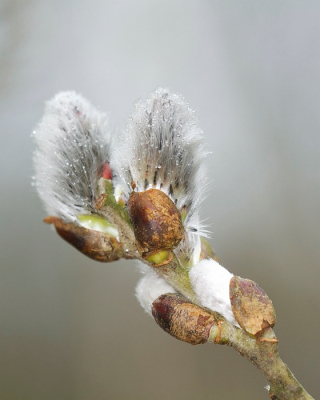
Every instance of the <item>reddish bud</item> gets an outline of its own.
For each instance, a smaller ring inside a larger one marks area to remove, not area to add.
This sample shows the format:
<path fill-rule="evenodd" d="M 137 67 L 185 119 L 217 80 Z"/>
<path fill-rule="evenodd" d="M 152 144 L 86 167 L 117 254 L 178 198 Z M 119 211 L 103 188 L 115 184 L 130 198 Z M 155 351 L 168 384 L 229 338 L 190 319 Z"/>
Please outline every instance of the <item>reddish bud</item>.
<path fill-rule="evenodd" d="M 110 167 L 108 163 L 104 163 L 106 164 L 103 164 L 102 168 L 101 177 L 106 179 L 111 180 L 112 178 L 112 172 Z"/>

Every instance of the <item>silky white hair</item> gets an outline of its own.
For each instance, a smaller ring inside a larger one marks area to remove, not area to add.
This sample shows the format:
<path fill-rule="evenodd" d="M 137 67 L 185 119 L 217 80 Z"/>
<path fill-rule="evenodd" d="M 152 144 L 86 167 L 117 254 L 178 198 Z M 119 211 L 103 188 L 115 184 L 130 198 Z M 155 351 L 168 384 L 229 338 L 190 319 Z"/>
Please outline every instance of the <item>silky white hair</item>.
<path fill-rule="evenodd" d="M 207 259 L 201 261 L 191 268 L 189 276 L 192 287 L 201 305 L 219 313 L 228 321 L 239 328 L 239 325 L 235 319 L 232 309 L 229 292 L 230 281 L 234 275 L 213 259 Z"/>
<path fill-rule="evenodd" d="M 34 180 L 35 185 L 48 213 L 54 215 L 71 222 L 77 222 L 77 215 L 91 213 L 99 176 L 99 169 L 103 163 L 108 162 L 110 157 L 110 145 L 111 135 L 106 114 L 100 112 L 81 96 L 73 92 L 60 92 L 54 98 L 46 103 L 45 114 L 33 133 L 37 146 L 34 156 L 35 173 Z"/>
<path fill-rule="evenodd" d="M 152 315 L 152 304 L 157 298 L 163 294 L 176 292 L 174 288 L 162 278 L 153 270 L 149 267 L 139 261 L 139 268 L 143 275 L 140 279 L 137 285 L 135 290 L 137 298 L 142 308 L 150 315 Z"/>

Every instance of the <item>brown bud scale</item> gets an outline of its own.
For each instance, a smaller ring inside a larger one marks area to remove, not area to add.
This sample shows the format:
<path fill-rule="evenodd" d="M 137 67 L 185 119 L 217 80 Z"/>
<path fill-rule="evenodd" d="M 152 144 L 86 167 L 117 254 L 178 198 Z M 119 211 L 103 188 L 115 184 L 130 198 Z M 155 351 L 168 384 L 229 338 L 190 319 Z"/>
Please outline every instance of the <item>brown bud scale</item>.
<path fill-rule="evenodd" d="M 230 297 L 232 309 L 235 318 L 241 327 L 243 329 L 250 334 L 256 336 L 260 336 L 266 329 L 275 325 L 276 321 L 276 314 L 272 302 L 264 291 L 260 288 L 258 284 L 250 280 L 242 278 L 234 275 L 230 282 Z"/>
<path fill-rule="evenodd" d="M 207 240 L 202 237 L 201 238 L 201 247 L 200 260 L 208 259 L 210 258 L 218 262 L 219 262 L 218 256 L 217 256 L 215 252 L 207 241 Z"/>
<path fill-rule="evenodd" d="M 94 203 L 95 209 L 100 210 L 104 204 L 106 199 L 108 195 L 107 193 L 102 193 L 95 201 Z"/>
<path fill-rule="evenodd" d="M 184 229 L 182 224 L 180 212 L 170 198 L 163 192 L 157 189 L 150 189 L 143 192 L 132 192 L 128 201 L 128 210 L 133 227 L 137 243 L 137 247 L 142 257 L 146 258 L 161 251 L 170 251 L 177 247 L 180 242 L 184 237 Z"/>
<path fill-rule="evenodd" d="M 214 316 L 201 308 L 187 301 L 182 295 L 176 294 L 166 294 L 160 296 L 153 302 L 152 313 L 158 325 L 165 331 L 177 339 L 193 345 L 207 343 L 211 329 L 216 323 Z"/>
<path fill-rule="evenodd" d="M 70 244 L 85 255 L 95 260 L 102 262 L 106 262 L 118 260 L 121 256 L 122 252 L 121 245 L 116 239 L 106 234 L 94 230 L 90 230 L 70 223 L 67 223 L 57 217 L 49 216 L 44 219 L 45 224 L 54 224 L 56 230 L 59 235 Z"/>

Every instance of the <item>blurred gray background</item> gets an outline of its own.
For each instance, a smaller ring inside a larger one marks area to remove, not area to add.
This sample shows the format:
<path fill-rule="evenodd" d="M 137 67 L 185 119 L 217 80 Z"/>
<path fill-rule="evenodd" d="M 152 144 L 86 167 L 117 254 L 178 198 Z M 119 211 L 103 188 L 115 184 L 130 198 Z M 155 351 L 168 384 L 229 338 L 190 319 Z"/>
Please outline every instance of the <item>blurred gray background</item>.
<path fill-rule="evenodd" d="M 53 400 L 152 399 L 267 399 L 266 380 L 253 366 L 231 349 L 223 346 L 205 345 L 194 347 L 178 341 L 165 334 L 139 306 L 133 293 L 139 274 L 133 262 L 97 263 L 85 257 L 61 240 L 42 220 L 45 216 L 42 205 L 31 185 L 33 144 L 30 134 L 43 113 L 45 101 L 61 90 L 77 90 L 100 109 L 110 111 L 111 124 L 123 130 L 136 100 L 145 98 L 160 85 L 183 94 L 198 116 L 211 154 L 207 161 L 211 187 L 201 213 L 212 231 L 211 242 L 224 266 L 234 273 L 257 281 L 273 300 L 278 318 L 276 332 L 280 342 L 280 354 L 306 389 L 316 398 L 320 395 L 319 305 L 320 249 L 320 3 L 315 1 L 206 1 L 0 0 L 0 133 L 1 137 L 0 278 L 0 399 L 38 399 Z"/>

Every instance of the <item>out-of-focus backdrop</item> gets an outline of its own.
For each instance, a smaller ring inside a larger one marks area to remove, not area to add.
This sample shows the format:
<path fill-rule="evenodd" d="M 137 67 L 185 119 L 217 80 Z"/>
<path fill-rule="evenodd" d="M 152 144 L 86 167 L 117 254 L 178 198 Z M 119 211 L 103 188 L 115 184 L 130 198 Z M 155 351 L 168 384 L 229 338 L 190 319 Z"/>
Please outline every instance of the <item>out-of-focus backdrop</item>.
<path fill-rule="evenodd" d="M 43 113 L 45 101 L 61 90 L 77 90 L 100 109 L 109 111 L 112 124 L 120 130 L 124 128 L 136 100 L 145 98 L 160 85 L 183 94 L 198 116 L 210 154 L 207 160 L 211 188 L 203 205 L 202 215 L 212 230 L 211 242 L 224 266 L 235 274 L 257 281 L 273 300 L 278 318 L 276 332 L 280 341 L 280 353 L 298 379 L 316 399 L 320 394 L 320 306 L 319 301 L 320 253 L 320 3 L 311 1 L 206 1 L 0 0 L 0 169 L 1 173 L 0 242 L 0 400 L 177 399 L 267 399 L 266 381 L 256 369 L 233 350 L 223 346 L 205 345 L 194 347 L 178 341 L 163 332 L 136 302 L 134 290 L 139 274 L 133 262 L 98 263 L 86 258 L 60 239 L 42 220 L 46 215 L 31 183 L 33 142 L 30 134 Z"/>

